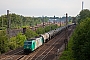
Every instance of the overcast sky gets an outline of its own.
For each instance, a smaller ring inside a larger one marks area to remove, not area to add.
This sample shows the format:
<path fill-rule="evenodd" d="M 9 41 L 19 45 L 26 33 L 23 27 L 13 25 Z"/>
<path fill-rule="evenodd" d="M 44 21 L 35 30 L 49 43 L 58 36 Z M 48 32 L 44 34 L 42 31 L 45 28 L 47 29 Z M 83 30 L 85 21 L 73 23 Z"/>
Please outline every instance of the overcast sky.
<path fill-rule="evenodd" d="M 84 1 L 84 9 L 89 9 L 90 11 L 90 0 L 4 0 L 0 0 L 0 15 L 5 14 L 6 14 L 6 10 L 8 9 L 12 12 L 9 13 L 14 13 L 19 14 L 25 16 L 43 16 L 41 15 L 46 16 L 55 16 L 53 15 L 57 16 L 61 17 L 59 16 L 64 16 L 65 13 L 69 13 L 67 14 L 71 16 L 75 16 L 81 11 L 82 7 L 82 4 L 81 6 L 82 1 Z"/>

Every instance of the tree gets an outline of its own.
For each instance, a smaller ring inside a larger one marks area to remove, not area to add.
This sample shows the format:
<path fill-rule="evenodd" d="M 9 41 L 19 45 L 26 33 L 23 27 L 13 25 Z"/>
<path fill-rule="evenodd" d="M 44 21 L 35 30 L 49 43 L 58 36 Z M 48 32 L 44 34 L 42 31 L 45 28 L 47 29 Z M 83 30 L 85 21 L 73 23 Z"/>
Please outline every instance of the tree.
<path fill-rule="evenodd" d="M 44 28 L 41 27 L 37 29 L 36 32 L 38 34 L 44 34 L 45 33 Z"/>
<path fill-rule="evenodd" d="M 88 17 L 90 17 L 90 10 L 86 9 L 85 9 L 81 11 L 79 15 L 79 19 L 78 22 L 79 22 L 83 20 Z"/>
<path fill-rule="evenodd" d="M 50 31 L 51 27 L 52 26 L 45 26 L 44 31 L 45 29 L 45 33 L 46 32 Z"/>
<path fill-rule="evenodd" d="M 9 14 L 11 22 L 11 27 L 9 28 L 20 28 L 24 26 L 34 26 L 38 24 L 42 23 L 41 17 L 33 17 L 35 18 L 31 17 L 24 17 L 24 16 L 13 13 L 11 14 Z M 0 20 L 0 29 L 2 26 L 2 17 L 3 19 L 3 27 L 7 28 L 7 15 L 1 15 Z M 49 20 L 47 19 L 46 17 L 45 21 Z"/>
<path fill-rule="evenodd" d="M 76 17 L 72 17 L 72 23 L 75 23 L 76 25 Z"/>
<path fill-rule="evenodd" d="M 89 55 L 90 57 L 90 47 L 89 49 L 90 45 L 90 18 L 87 18 L 83 20 L 77 27 L 74 33 L 73 38 L 73 44 L 72 48 L 73 52 L 73 55 L 76 60 L 90 60 Z"/>
<path fill-rule="evenodd" d="M 26 38 L 32 38 L 36 36 L 38 36 L 38 34 L 37 33 L 33 31 L 28 28 L 27 29 L 25 33 Z"/>

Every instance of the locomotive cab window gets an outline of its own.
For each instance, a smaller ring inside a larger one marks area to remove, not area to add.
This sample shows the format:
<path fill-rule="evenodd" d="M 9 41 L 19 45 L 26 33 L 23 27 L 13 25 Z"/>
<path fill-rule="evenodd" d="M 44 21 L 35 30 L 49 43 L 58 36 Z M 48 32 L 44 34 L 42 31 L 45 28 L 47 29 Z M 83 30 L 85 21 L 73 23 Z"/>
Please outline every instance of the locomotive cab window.
<path fill-rule="evenodd" d="M 28 42 L 28 44 L 32 44 L 32 42 Z"/>
<path fill-rule="evenodd" d="M 32 44 L 32 42 L 24 42 L 25 45 L 30 44 Z"/>

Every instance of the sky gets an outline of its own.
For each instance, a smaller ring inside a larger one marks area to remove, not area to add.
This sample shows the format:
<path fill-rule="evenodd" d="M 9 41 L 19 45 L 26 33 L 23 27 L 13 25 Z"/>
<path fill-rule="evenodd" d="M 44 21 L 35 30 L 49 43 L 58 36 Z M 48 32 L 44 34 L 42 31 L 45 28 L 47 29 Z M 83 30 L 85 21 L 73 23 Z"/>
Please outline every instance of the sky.
<path fill-rule="evenodd" d="M 65 15 L 67 12 L 68 16 L 75 16 L 79 14 L 79 13 L 82 9 L 82 1 L 84 2 L 84 7 L 83 5 L 84 9 L 89 9 L 90 11 L 90 7 L 89 3 L 90 5 L 90 0 L 4 0 L 0 0 L 0 15 L 7 14 L 7 12 L 5 11 L 10 10 L 10 13 L 14 13 L 25 16 L 40 16 L 38 17 L 43 16 L 54 16 L 54 15 L 59 17 L 64 16 L 65 16 Z"/>

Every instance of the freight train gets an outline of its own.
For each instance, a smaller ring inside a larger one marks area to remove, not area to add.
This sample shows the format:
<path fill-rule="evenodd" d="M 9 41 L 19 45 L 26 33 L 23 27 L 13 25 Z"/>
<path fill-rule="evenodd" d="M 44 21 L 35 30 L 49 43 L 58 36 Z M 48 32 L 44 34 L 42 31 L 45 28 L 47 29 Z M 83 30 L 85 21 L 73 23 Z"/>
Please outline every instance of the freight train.
<path fill-rule="evenodd" d="M 50 40 L 56 35 L 58 34 L 67 27 L 69 27 L 73 24 L 69 24 L 69 25 L 58 28 L 54 30 L 48 32 L 44 34 L 42 34 L 38 37 L 33 38 L 29 39 L 27 39 L 24 43 L 24 52 L 31 52 L 35 50 L 42 45 Z"/>

